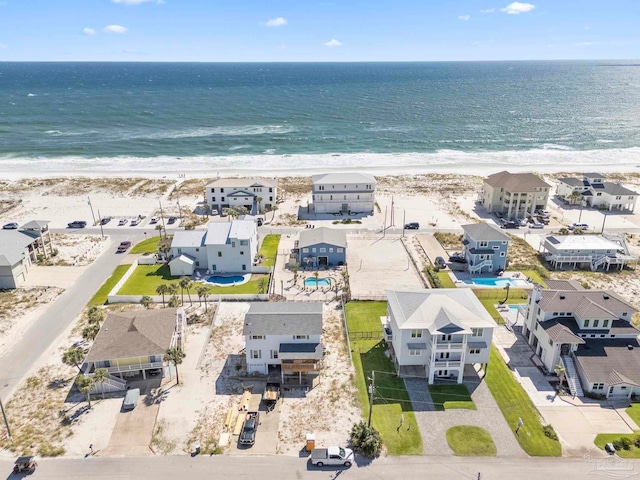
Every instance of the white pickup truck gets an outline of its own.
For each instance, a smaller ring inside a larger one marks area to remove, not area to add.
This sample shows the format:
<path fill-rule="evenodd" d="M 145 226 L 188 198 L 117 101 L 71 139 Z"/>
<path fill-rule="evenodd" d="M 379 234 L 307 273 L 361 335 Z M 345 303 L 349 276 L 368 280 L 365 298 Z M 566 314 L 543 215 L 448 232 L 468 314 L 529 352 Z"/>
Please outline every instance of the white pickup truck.
<path fill-rule="evenodd" d="M 330 446 L 326 448 L 313 448 L 311 454 L 311 463 L 319 467 L 326 465 L 344 465 L 346 468 L 351 466 L 354 458 L 354 454 L 353 450 L 336 446 Z"/>

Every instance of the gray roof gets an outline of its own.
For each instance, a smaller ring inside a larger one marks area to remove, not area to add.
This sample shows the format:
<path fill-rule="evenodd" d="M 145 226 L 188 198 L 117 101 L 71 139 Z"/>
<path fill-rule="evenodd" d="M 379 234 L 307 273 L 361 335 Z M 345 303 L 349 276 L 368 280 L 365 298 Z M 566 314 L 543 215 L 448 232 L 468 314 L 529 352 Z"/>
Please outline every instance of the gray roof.
<path fill-rule="evenodd" d="M 573 177 L 563 177 L 558 179 L 558 181 L 567 185 L 575 187 L 580 187 L 589 186 L 589 184 L 586 180 Z"/>
<path fill-rule="evenodd" d="M 557 318 L 539 323 L 541 326 L 552 340 L 557 343 L 585 344 L 585 341 L 574 333 L 569 323 L 570 321 L 573 325 L 577 325 L 574 318 Z"/>
<path fill-rule="evenodd" d="M 566 280 L 546 279 L 545 282 L 548 289 L 555 290 L 585 290 L 582 286 L 578 281 L 574 280 Z"/>
<path fill-rule="evenodd" d="M 621 185 L 622 184 L 608 182 L 604 182 L 604 191 L 611 195 L 616 195 L 627 196 L 638 195 L 637 193 Z"/>
<path fill-rule="evenodd" d="M 587 178 L 598 178 L 602 179 L 606 178 L 606 176 L 600 173 L 590 172 L 586 173 L 584 173 L 583 176 Z"/>
<path fill-rule="evenodd" d="M 318 347 L 319 343 L 280 343 L 279 348 L 279 353 L 314 353 Z"/>
<path fill-rule="evenodd" d="M 32 220 L 21 226 L 20 229 L 23 230 L 46 231 L 48 228 L 48 224 L 51 222 L 47 220 Z"/>
<path fill-rule="evenodd" d="M 589 340 L 586 345 L 580 345 L 575 353 L 575 357 L 590 383 L 602 382 L 612 385 L 624 383 L 635 385 L 640 385 L 640 345 L 637 339 L 615 339 Z"/>
<path fill-rule="evenodd" d="M 245 316 L 243 335 L 322 335 L 323 307 L 322 302 L 255 302 L 250 304 L 249 310 Z"/>
<path fill-rule="evenodd" d="M 262 187 L 278 187 L 278 180 L 269 178 L 219 178 L 212 181 L 206 185 L 206 187 L 239 188 Z"/>
<path fill-rule="evenodd" d="M 174 233 L 171 245 L 172 249 L 173 248 L 200 247 L 204 245 L 205 236 L 207 232 L 203 230 L 179 230 Z"/>
<path fill-rule="evenodd" d="M 489 176 L 483 181 L 493 187 L 500 187 L 509 192 L 534 192 L 536 188 L 543 188 L 551 186 L 537 176 L 531 173 L 515 173 L 513 174 L 507 171 L 503 171 Z"/>
<path fill-rule="evenodd" d="M 580 290 L 576 291 L 556 290 L 543 290 L 539 301 L 537 302 L 539 307 L 546 312 L 552 311 L 563 312 L 575 312 L 579 311 L 583 318 L 592 316 L 596 317 L 606 311 L 608 315 L 614 314 L 616 319 L 623 312 L 630 312 L 635 313 L 637 310 L 627 302 L 613 292 L 597 290 Z"/>
<path fill-rule="evenodd" d="M 376 181 L 374 175 L 352 172 L 342 172 L 338 173 L 330 173 L 314 175 L 312 177 L 312 182 L 314 185 L 329 184 L 372 184 L 375 188 Z"/>
<path fill-rule="evenodd" d="M 322 227 L 300 231 L 299 246 L 301 248 L 323 243 L 333 245 L 340 247 L 347 247 L 346 235 L 344 230 Z"/>
<path fill-rule="evenodd" d="M 34 233 L 15 230 L 0 230 L 0 266 L 12 266 L 18 264 L 24 257 L 23 253 L 29 246 L 37 240 L 38 235 Z"/>
<path fill-rule="evenodd" d="M 495 322 L 471 290 L 465 289 L 451 288 L 447 289 L 417 290 L 386 290 L 389 306 L 400 329 L 427 329 L 432 332 L 442 332 L 465 331 L 471 328 L 491 328 L 496 327 Z"/>
<path fill-rule="evenodd" d="M 477 223 L 473 224 L 461 225 L 467 235 L 476 241 L 511 241 L 511 237 L 501 231 L 501 229 L 494 225 L 489 223 Z"/>
<path fill-rule="evenodd" d="M 171 345 L 171 340 L 176 327 L 177 309 L 153 309 L 128 312 L 109 313 L 106 318 L 85 360 L 93 362 L 152 355 L 163 355 Z"/>

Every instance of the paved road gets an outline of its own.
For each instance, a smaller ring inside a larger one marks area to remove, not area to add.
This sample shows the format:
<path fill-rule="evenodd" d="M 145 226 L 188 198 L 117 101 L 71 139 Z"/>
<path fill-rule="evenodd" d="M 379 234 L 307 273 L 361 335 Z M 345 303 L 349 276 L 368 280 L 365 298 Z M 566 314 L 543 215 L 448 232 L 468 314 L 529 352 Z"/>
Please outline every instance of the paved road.
<path fill-rule="evenodd" d="M 122 256 L 115 253 L 115 246 L 121 241 L 126 239 L 134 243 L 143 239 L 141 232 L 136 232 L 138 236 L 124 234 L 114 236 L 107 240 L 112 243 L 106 250 L 84 273 L 72 287 L 67 290 L 52 304 L 45 311 L 18 342 L 0 359 L 0 394 L 4 401 L 8 398 L 19 382 L 30 370 L 34 364 L 64 331 L 81 311 L 99 288 L 111 274 L 116 266 L 120 263 Z"/>
<path fill-rule="evenodd" d="M 621 461 L 615 466 L 629 468 L 628 476 L 609 476 L 613 469 L 602 470 L 607 465 L 582 459 L 527 458 L 513 459 L 494 458 L 432 457 L 404 457 L 382 458 L 371 463 L 360 462 L 349 469 L 325 467 L 321 469 L 310 466 L 305 459 L 281 455 L 248 457 L 244 456 L 198 456 L 193 458 L 186 456 L 107 458 L 94 457 L 85 459 L 40 459 L 36 473 L 28 478 L 57 479 L 76 479 L 99 478 L 118 480 L 165 479 L 222 479 L 253 479 L 262 477 L 283 480 L 349 478 L 353 479 L 406 480 L 440 479 L 453 480 L 487 480 L 516 478 L 520 480 L 558 479 L 567 480 L 583 480 L 589 478 L 632 478 L 640 473 L 640 463 Z M 0 471 L 8 476 L 14 462 L 2 459 L 0 463 Z"/>

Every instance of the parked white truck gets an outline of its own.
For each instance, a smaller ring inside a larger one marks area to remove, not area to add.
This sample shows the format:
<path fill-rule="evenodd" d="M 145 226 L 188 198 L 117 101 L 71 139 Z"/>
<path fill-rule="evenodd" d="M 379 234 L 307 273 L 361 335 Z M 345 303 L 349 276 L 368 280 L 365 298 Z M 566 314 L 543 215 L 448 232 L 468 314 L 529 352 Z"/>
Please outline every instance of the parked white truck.
<path fill-rule="evenodd" d="M 319 467 L 326 465 L 343 465 L 347 467 L 351 467 L 354 457 L 354 453 L 352 449 L 335 446 L 330 446 L 326 448 L 314 448 L 311 452 L 311 463 Z"/>

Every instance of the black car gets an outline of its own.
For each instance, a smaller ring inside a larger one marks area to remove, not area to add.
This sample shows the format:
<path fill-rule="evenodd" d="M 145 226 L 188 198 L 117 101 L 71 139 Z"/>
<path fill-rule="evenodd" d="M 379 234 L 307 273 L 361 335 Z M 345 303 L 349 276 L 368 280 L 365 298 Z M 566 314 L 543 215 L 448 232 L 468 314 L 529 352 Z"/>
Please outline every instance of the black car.
<path fill-rule="evenodd" d="M 11 222 L 6 224 L 2 227 L 4 230 L 17 229 L 18 229 L 18 224 L 15 222 Z"/>
<path fill-rule="evenodd" d="M 446 261 L 445 261 L 443 257 L 439 256 L 435 258 L 435 262 L 434 262 L 438 267 L 443 269 L 447 267 Z"/>
<path fill-rule="evenodd" d="M 503 221 L 501 225 L 501 228 L 506 229 L 519 229 L 520 226 L 518 222 L 512 221 Z"/>
<path fill-rule="evenodd" d="M 261 218 L 257 218 L 256 223 L 257 221 L 257 226 L 262 226 L 263 224 L 263 219 Z"/>
<path fill-rule="evenodd" d="M 105 217 L 101 219 L 100 222 L 101 225 L 105 225 L 111 221 L 111 217 Z"/>
<path fill-rule="evenodd" d="M 463 255 L 461 254 L 463 253 L 454 253 L 449 256 L 449 260 L 456 263 L 467 263 L 467 261 Z"/>
<path fill-rule="evenodd" d="M 418 222 L 413 222 L 405 224 L 404 228 L 408 230 L 417 230 L 421 227 L 420 226 Z"/>
<path fill-rule="evenodd" d="M 85 221 L 74 221 L 68 224 L 68 228 L 85 228 L 87 224 L 87 222 Z"/>
<path fill-rule="evenodd" d="M 170 225 L 175 223 L 177 219 L 178 218 L 174 216 L 170 216 L 168 219 L 167 223 L 170 224 Z"/>

